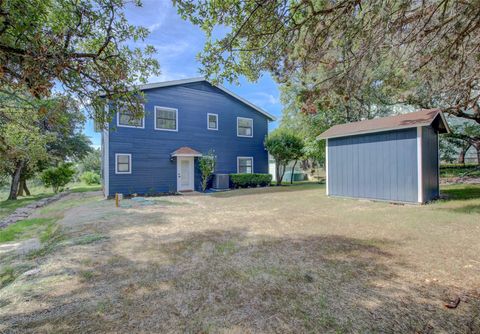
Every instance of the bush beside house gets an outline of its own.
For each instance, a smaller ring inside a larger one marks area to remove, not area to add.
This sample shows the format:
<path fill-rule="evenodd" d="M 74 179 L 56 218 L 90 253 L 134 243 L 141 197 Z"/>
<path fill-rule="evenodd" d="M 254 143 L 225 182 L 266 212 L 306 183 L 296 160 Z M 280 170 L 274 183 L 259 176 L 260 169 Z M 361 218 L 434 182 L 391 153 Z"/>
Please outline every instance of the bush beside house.
<path fill-rule="evenodd" d="M 272 175 L 268 174 L 230 174 L 230 178 L 233 188 L 240 188 L 255 187 L 259 186 L 264 187 L 270 184 L 272 179 Z"/>

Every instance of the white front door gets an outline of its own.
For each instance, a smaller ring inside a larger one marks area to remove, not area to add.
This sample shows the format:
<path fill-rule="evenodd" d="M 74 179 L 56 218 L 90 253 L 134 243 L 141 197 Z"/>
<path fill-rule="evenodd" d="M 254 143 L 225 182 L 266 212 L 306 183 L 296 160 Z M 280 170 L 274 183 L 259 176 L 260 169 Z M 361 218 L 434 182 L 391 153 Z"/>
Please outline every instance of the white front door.
<path fill-rule="evenodd" d="M 177 157 L 177 191 L 194 191 L 194 157 Z"/>

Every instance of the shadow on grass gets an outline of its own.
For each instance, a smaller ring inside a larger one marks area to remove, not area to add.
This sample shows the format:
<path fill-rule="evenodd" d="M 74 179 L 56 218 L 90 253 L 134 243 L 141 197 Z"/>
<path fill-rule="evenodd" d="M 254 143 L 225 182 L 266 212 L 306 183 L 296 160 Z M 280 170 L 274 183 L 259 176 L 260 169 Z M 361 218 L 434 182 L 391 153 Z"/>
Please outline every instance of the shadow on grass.
<path fill-rule="evenodd" d="M 445 186 L 441 188 L 441 195 L 445 197 L 444 199 L 448 201 L 449 200 L 463 200 L 476 199 L 480 199 L 480 185 L 476 185 L 460 184 L 462 185 L 457 185 Z"/>
<path fill-rule="evenodd" d="M 325 185 L 313 182 L 297 182 L 299 183 L 287 184 L 283 184 L 280 186 L 273 185 L 268 187 L 251 188 L 237 189 L 232 190 L 223 192 L 213 193 L 211 196 L 222 198 L 227 198 L 240 196 L 260 194 L 274 193 L 285 192 L 294 192 L 307 190 L 320 189 L 325 188 Z"/>
<path fill-rule="evenodd" d="M 182 232 L 174 234 L 163 240 L 152 234 L 139 232 L 135 237 L 137 241 L 127 253 L 119 253 L 117 248 L 104 245 L 100 255 L 97 248 L 91 250 L 83 249 L 83 254 L 95 255 L 97 260 L 81 265 L 77 260 L 64 263 L 61 269 L 79 276 L 81 284 L 76 288 L 43 296 L 35 292 L 30 302 L 41 301 L 41 307 L 29 309 L 15 308 L 0 312 L 0 324 L 4 324 L 6 332 L 48 332 L 50 328 L 67 332 L 248 332 L 335 332 L 339 333 L 378 332 L 451 332 L 474 333 L 480 330 L 479 310 L 480 302 L 473 298 L 455 310 L 444 309 L 442 299 L 450 292 L 450 288 L 439 283 L 423 284 L 414 279 L 407 281 L 397 275 L 397 269 L 405 269 L 392 255 L 377 246 L 367 245 L 361 240 L 334 235 L 324 236 L 277 237 L 249 234 L 248 230 L 237 229 L 228 231 Z M 46 282 L 60 272 L 41 273 L 40 281 Z"/>
<path fill-rule="evenodd" d="M 464 205 L 466 206 L 462 206 L 453 208 L 450 208 L 447 210 L 459 213 L 472 214 L 480 214 L 480 205 Z"/>

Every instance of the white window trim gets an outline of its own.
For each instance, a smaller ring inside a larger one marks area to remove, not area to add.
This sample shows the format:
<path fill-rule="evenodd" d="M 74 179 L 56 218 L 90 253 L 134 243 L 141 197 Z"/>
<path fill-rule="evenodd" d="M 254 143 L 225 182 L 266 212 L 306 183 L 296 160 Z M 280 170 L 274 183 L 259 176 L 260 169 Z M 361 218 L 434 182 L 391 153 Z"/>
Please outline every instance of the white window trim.
<path fill-rule="evenodd" d="M 142 126 L 124 125 L 120 124 L 119 119 L 120 121 L 120 112 L 117 111 L 117 127 L 131 128 L 144 129 L 145 127 L 145 107 L 143 103 L 142 105 L 143 111 Z"/>
<path fill-rule="evenodd" d="M 254 129 L 254 123 L 252 118 L 238 117 L 237 118 L 237 137 L 244 137 L 251 138 L 253 137 Z M 242 120 L 240 119 L 246 120 L 250 120 L 252 124 L 252 128 L 251 126 L 252 131 L 250 132 L 252 132 L 250 136 L 246 135 L 240 135 L 239 132 L 239 120 Z"/>
<path fill-rule="evenodd" d="M 115 174 L 131 174 L 132 172 L 132 159 L 131 154 L 125 153 L 116 153 L 115 156 Z M 124 172 L 118 171 L 118 156 L 121 155 L 125 155 L 129 156 L 129 167 L 130 167 L 128 172 Z"/>
<path fill-rule="evenodd" d="M 217 131 L 219 127 L 218 120 L 219 119 L 218 114 L 212 113 L 207 113 L 207 128 L 208 130 L 212 130 Z M 210 128 L 209 119 L 210 116 L 215 116 L 216 118 L 216 128 Z"/>
<path fill-rule="evenodd" d="M 254 174 L 254 158 L 251 156 L 238 156 L 237 159 L 237 174 L 240 174 L 239 169 L 239 163 L 240 159 L 251 159 L 252 163 L 251 169 L 252 167 L 252 172 L 250 173 L 241 173 L 244 174 Z"/>
<path fill-rule="evenodd" d="M 179 123 L 178 114 L 178 109 L 169 107 L 159 106 L 154 106 L 154 129 L 159 131 L 163 131 L 178 132 Z M 166 110 L 175 111 L 176 119 L 176 129 L 167 129 L 157 128 L 157 108 Z"/>

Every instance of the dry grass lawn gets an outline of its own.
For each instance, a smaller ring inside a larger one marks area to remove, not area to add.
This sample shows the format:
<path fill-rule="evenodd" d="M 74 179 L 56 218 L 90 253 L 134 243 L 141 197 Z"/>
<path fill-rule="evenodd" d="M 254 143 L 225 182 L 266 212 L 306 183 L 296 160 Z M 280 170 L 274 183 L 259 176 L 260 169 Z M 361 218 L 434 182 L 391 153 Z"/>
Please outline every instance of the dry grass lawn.
<path fill-rule="evenodd" d="M 338 332 L 467 333 L 480 333 L 480 186 L 449 187 L 445 192 L 451 199 L 424 206 L 416 206 L 327 198 L 321 185 L 306 185 L 242 190 L 212 195 L 193 195 L 156 198 L 152 206 L 129 200 L 123 202 L 124 208 L 114 208 L 114 201 L 105 201 L 97 194 L 72 194 L 38 213 L 37 218 L 58 218 L 58 226 L 43 237 L 41 249 L 19 252 L 20 246 L 9 244 L 0 249 L 0 264 L 4 279 L 0 294 L 0 332 L 19 333 L 121 332 L 258 333 Z M 443 304 L 458 297 L 462 300 L 456 309 L 447 309 Z"/>

